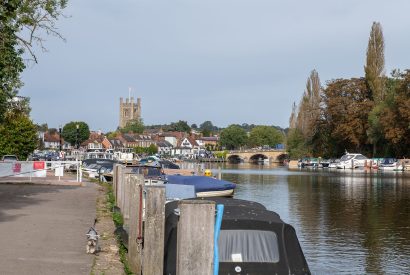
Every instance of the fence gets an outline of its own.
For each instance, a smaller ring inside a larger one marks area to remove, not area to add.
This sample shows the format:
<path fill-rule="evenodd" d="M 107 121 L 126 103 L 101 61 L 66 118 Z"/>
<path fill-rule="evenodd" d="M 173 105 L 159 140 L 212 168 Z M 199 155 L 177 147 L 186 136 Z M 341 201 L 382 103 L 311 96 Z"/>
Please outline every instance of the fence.
<path fill-rule="evenodd" d="M 29 178 L 30 182 L 34 178 L 58 177 L 59 181 L 64 175 L 64 171 L 71 170 L 76 172 L 76 181 L 81 183 L 82 179 L 81 162 L 79 161 L 18 161 L 14 162 L 0 162 L 0 179 L 19 178 Z M 54 174 L 50 173 L 54 171 Z"/>
<path fill-rule="evenodd" d="M 136 274 L 152 275 L 163 274 L 165 222 L 166 191 L 164 186 L 146 186 L 142 175 L 131 174 L 129 169 L 122 165 L 115 165 L 113 171 L 113 191 L 115 199 L 115 205 L 119 208 L 124 219 L 124 228 L 128 229 L 128 259 L 132 272 Z M 176 262 L 177 274 L 213 274 L 214 238 L 215 210 L 215 203 L 211 201 L 199 200 L 185 200 L 178 203 L 179 211 L 179 219 L 177 227 L 177 251 Z"/>

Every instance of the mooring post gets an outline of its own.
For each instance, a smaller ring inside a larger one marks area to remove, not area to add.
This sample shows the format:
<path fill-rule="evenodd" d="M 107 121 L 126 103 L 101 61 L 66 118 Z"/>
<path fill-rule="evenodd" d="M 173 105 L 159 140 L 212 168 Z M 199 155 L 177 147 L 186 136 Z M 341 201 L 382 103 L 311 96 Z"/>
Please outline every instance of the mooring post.
<path fill-rule="evenodd" d="M 177 240 L 177 252 L 176 273 L 180 275 L 189 275 L 193 274 L 204 275 L 212 275 L 213 273 L 214 236 L 215 212 L 215 202 L 210 201 L 190 200 L 180 201 L 178 205 L 180 212 L 180 218 L 178 223 Z"/>
<path fill-rule="evenodd" d="M 130 204 L 129 213 L 130 217 L 129 222 L 128 255 L 128 259 L 130 266 L 131 271 L 135 274 L 141 274 L 142 268 L 142 257 L 143 223 L 143 193 L 144 179 L 142 175 L 130 175 Z"/>
<path fill-rule="evenodd" d="M 113 169 L 113 178 L 112 182 L 114 198 L 115 199 L 115 203 L 116 205 L 117 197 L 117 186 L 118 170 L 119 164 L 114 164 Z"/>
<path fill-rule="evenodd" d="M 146 188 L 145 211 L 144 243 L 143 268 L 143 275 L 152 275 L 163 274 L 164 250 L 165 213 L 165 186 L 150 186 Z"/>
<path fill-rule="evenodd" d="M 116 202 L 116 206 L 120 208 L 122 212 L 123 193 L 124 185 L 124 168 L 121 164 L 118 168 L 117 183 L 117 191 L 116 196 L 117 198 Z"/>
<path fill-rule="evenodd" d="M 124 227 L 128 229 L 130 215 L 129 212 L 130 212 L 130 208 L 131 196 L 132 196 L 131 191 L 131 185 L 133 184 L 131 181 L 132 174 L 128 173 L 125 173 L 124 180 L 124 196 L 123 209 L 121 209 L 121 211 L 123 215 L 124 223 Z"/>
<path fill-rule="evenodd" d="M 221 180 L 222 178 L 222 173 L 220 165 L 218 168 L 218 179 Z"/>

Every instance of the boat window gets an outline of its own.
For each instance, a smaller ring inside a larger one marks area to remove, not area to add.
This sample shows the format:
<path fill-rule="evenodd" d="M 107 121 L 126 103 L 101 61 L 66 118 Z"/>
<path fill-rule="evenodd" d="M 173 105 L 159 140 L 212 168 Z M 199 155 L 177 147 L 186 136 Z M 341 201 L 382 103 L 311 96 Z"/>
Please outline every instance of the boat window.
<path fill-rule="evenodd" d="M 219 243 L 219 258 L 220 262 L 257 262 L 261 263 L 264 262 L 275 263 L 279 262 L 279 254 L 278 241 L 276 233 L 271 231 L 253 230 L 221 230 L 218 245 Z"/>
<path fill-rule="evenodd" d="M 362 155 L 359 155 L 355 158 L 359 160 L 363 160 L 368 159 L 366 157 Z"/>
<path fill-rule="evenodd" d="M 347 161 L 353 158 L 353 155 L 343 155 L 340 160 L 343 161 Z"/>

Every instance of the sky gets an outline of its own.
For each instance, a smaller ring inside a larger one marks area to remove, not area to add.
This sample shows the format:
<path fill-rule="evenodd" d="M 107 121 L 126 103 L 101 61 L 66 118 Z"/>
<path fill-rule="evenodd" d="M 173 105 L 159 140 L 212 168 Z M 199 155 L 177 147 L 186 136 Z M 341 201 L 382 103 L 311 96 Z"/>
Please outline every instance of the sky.
<path fill-rule="evenodd" d="M 308 76 L 314 68 L 318 71 L 323 86 L 331 79 L 363 76 L 367 45 L 372 22 L 380 22 L 384 32 L 386 73 L 395 68 L 405 69 L 410 67 L 410 19 L 408 15 L 410 0 L 387 1 L 373 0 L 313 0 L 309 1 L 239 0 L 70 0 L 64 12 L 66 16 L 57 22 L 60 33 L 66 38 L 65 42 L 55 37 L 47 37 L 45 45 L 47 52 L 36 49 L 39 64 L 29 64 L 21 77 L 25 84 L 19 94 L 30 97 L 32 110 L 31 117 L 35 123 L 45 123 L 55 128 L 71 121 L 84 121 L 94 130 L 110 131 L 116 129 L 119 123 L 119 97 L 128 97 L 131 86 L 131 96 L 142 99 L 142 117 L 145 125 L 166 124 L 180 120 L 198 124 L 208 120 L 218 127 L 244 123 L 287 127 L 293 101 L 298 103 L 304 90 Z"/>

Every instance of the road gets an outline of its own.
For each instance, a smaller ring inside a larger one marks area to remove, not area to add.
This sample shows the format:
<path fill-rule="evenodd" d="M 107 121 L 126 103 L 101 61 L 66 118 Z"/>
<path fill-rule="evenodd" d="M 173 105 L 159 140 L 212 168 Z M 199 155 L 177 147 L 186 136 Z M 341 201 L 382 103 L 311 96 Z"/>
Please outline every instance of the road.
<path fill-rule="evenodd" d="M 0 184 L 0 274 L 40 274 L 44 275 L 53 274 L 90 274 L 94 256 L 85 254 L 86 238 L 85 234 L 93 223 L 96 213 L 96 205 L 97 187 L 91 183 L 87 183 L 85 187 L 74 186 L 30 185 Z"/>

